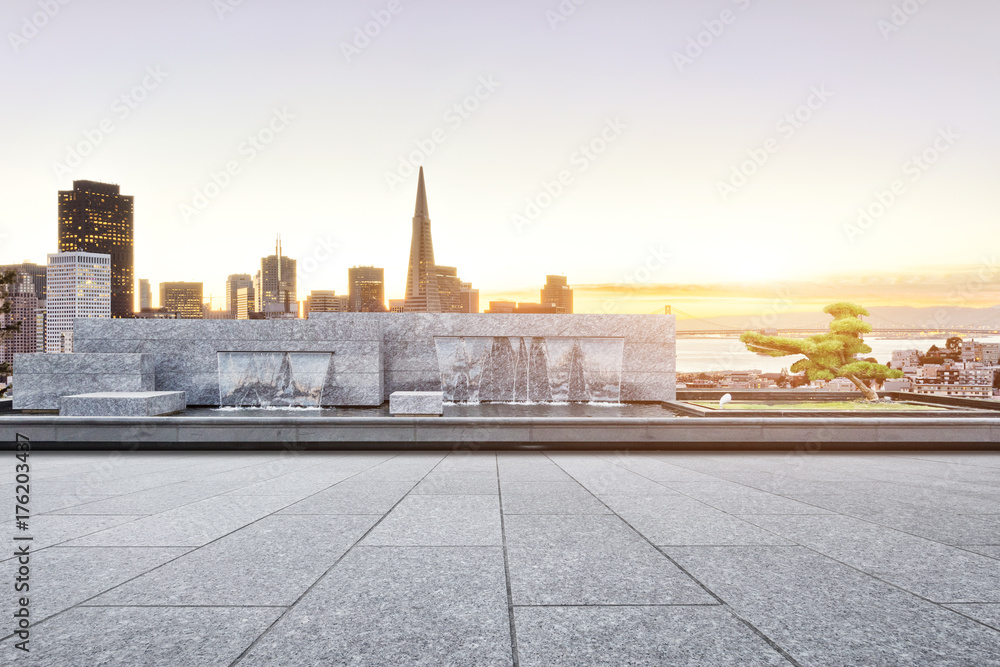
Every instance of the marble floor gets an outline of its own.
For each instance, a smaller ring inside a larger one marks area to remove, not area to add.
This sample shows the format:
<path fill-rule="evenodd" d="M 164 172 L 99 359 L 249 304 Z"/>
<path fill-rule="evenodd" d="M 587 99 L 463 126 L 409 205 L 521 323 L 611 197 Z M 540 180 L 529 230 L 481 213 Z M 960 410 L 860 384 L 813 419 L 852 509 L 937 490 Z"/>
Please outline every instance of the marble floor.
<path fill-rule="evenodd" d="M 5 583 L 19 576 L 15 545 L 30 544 L 28 595 L 3 585 L 0 664 L 47 666 L 499 665 L 540 666 L 632 665 L 1000 665 L 1000 453 L 809 454 L 454 452 L 285 452 L 239 453 L 31 453 L 28 530 L 6 521 L 0 573 Z M 29 597 L 30 654 L 17 649 L 12 619 L 20 594 Z M 0 487 L 12 517 L 16 489 L 14 453 L 0 467 Z"/>

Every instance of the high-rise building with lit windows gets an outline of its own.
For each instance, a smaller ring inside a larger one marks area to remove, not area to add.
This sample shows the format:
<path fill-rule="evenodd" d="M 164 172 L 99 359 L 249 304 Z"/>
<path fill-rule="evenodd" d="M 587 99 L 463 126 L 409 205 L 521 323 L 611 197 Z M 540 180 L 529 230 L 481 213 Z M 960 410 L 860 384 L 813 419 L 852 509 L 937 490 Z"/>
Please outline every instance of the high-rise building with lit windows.
<path fill-rule="evenodd" d="M 73 183 L 73 190 L 59 192 L 58 199 L 59 226 L 58 233 L 58 252 L 79 252 L 107 254 L 111 257 L 111 317 L 126 318 L 133 316 L 135 286 L 133 250 L 134 242 L 134 197 L 121 195 L 119 185 L 80 180 Z"/>
<path fill-rule="evenodd" d="M 373 267 L 355 267 L 349 269 L 349 300 L 351 312 L 386 312 L 384 293 L 384 269 Z"/>
<path fill-rule="evenodd" d="M 160 284 L 160 307 L 168 312 L 174 312 L 182 319 L 203 319 L 204 315 L 203 306 L 203 283 L 197 282 L 169 282 Z"/>
<path fill-rule="evenodd" d="M 112 291 L 111 256 L 107 254 L 82 252 L 63 252 L 48 255 L 46 315 L 45 322 L 45 352 L 72 351 L 71 344 L 67 347 L 67 341 L 71 341 L 74 320 L 78 318 L 111 318 L 111 299 Z"/>
<path fill-rule="evenodd" d="M 261 258 L 261 267 L 254 278 L 253 283 L 255 309 L 256 313 L 264 313 L 267 318 L 298 317 L 298 305 L 296 293 L 297 285 L 297 264 L 296 260 L 283 256 L 280 237 L 277 238 L 275 255 Z"/>

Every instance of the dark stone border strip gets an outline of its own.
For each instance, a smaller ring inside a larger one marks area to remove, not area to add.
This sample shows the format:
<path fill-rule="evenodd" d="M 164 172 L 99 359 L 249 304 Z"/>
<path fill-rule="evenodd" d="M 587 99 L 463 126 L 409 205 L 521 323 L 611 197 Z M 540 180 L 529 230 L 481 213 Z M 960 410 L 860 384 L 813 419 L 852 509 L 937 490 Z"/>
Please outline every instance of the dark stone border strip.
<path fill-rule="evenodd" d="M 578 418 L 406 418 L 402 417 L 276 418 L 225 417 L 85 418 L 16 415 L 0 418 L 0 449 L 14 450 L 15 432 L 30 437 L 34 449 L 174 449 L 197 450 L 226 449 L 432 449 L 436 450 L 559 449 L 610 449 L 633 448 L 676 450 L 718 449 L 819 451 L 840 449 L 851 450 L 974 449 L 1000 451 L 1000 417 L 936 418 L 820 418 L 806 417 L 784 418 Z"/>

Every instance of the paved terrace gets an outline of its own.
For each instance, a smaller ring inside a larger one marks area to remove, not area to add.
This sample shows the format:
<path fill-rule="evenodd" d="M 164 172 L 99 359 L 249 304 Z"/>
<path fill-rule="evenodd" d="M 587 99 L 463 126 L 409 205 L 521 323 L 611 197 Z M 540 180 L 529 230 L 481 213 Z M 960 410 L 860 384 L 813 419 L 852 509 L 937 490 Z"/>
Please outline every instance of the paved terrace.
<path fill-rule="evenodd" d="M 65 666 L 240 665 L 522 665 L 1000 665 L 1000 453 L 837 454 L 395 453 L 205 453 L 33 453 L 30 533 L 35 539 L 31 567 L 32 653 L 23 655 L 9 636 L 0 643 L 2 664 Z M 3 617 L 9 629 L 15 596 L 5 584 Z M 2 576 L 10 583 L 15 562 L 7 555 Z M 13 481 L 13 454 L 8 454 L 7 477 Z M 12 483 L 2 493 L 12 503 Z"/>

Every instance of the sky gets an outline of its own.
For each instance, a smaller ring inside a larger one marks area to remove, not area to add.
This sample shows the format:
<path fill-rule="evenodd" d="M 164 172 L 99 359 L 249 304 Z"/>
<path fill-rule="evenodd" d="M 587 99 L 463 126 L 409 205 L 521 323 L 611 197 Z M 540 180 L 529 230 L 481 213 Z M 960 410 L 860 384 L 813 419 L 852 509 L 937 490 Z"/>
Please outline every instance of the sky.
<path fill-rule="evenodd" d="M 0 15 L 3 103 L 0 114 L 0 262 L 41 261 L 56 249 L 57 195 L 76 179 L 113 182 L 135 198 L 136 276 L 161 281 L 201 281 L 220 309 L 227 274 L 255 272 L 280 233 L 285 254 L 300 260 L 299 297 L 314 289 L 347 290 L 347 268 L 362 264 L 386 268 L 387 298 L 403 298 L 418 166 L 425 166 L 436 257 L 491 299 L 535 300 L 547 274 L 564 274 L 576 289 L 577 312 L 653 312 L 670 303 L 697 315 L 736 313 L 793 293 L 798 307 L 815 301 L 865 298 L 867 305 L 953 301 L 956 287 L 989 276 L 959 299 L 964 306 L 1000 304 L 1000 213 L 995 188 L 1000 169 L 1000 43 L 995 38 L 1000 6 L 991 0 L 722 0 L 679 2 L 656 0 L 371 0 L 332 3 L 319 0 L 179 0 L 144 4 L 129 0 L 5 0 Z"/>

